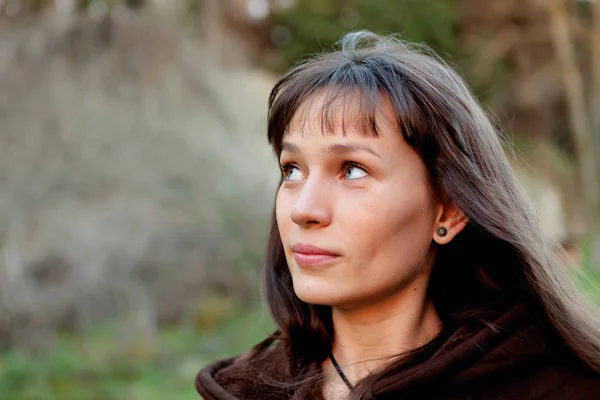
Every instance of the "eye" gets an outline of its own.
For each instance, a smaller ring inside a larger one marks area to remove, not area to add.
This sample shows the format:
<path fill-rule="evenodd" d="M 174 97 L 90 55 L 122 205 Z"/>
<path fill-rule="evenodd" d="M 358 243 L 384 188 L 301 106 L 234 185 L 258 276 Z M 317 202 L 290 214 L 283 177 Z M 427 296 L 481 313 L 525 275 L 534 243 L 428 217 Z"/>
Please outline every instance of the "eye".
<path fill-rule="evenodd" d="M 344 165 L 344 179 L 351 180 L 362 178 L 367 176 L 368 174 L 365 170 L 365 169 L 358 165 L 354 163 L 349 162 Z"/>
<path fill-rule="evenodd" d="M 292 164 L 286 164 L 281 166 L 282 176 L 283 174 L 283 179 L 286 181 L 295 181 L 302 180 L 303 176 L 299 168 L 296 166 Z"/>

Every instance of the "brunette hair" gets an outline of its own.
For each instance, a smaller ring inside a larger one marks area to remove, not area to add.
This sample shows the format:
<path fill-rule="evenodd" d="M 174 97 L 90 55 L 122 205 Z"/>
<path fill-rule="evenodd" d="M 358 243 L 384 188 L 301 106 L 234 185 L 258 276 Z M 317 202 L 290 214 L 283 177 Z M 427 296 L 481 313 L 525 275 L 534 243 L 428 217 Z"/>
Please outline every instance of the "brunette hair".
<path fill-rule="evenodd" d="M 422 46 L 410 45 L 393 36 L 384 37 L 365 31 L 348 33 L 341 39 L 337 50 L 321 54 L 291 69 L 277 82 L 269 98 L 268 138 L 277 156 L 281 153 L 282 140 L 289 124 L 301 104 L 323 89 L 327 97 L 321 112 L 323 126 L 332 129 L 332 103 L 344 93 L 357 94 L 361 97 L 361 133 L 378 135 L 375 114 L 382 95 L 390 101 L 396 114 L 399 133 L 424 161 L 434 196 L 437 200 L 456 205 L 469 220 L 467 225 L 450 243 L 438 248 L 428 292 L 444 325 L 444 334 L 439 337 L 436 346 L 468 334 L 471 327 L 490 318 L 492 314 L 519 302 L 526 302 L 533 311 L 574 354 L 600 373 L 600 318 L 588 300 L 578 293 L 565 267 L 558 262 L 550 246 L 542 236 L 534 210 L 515 177 L 504 151 L 499 134 L 459 75 L 437 56 Z M 266 300 L 279 330 L 277 335 L 285 340 L 301 371 L 309 365 L 323 362 L 331 352 L 333 329 L 330 307 L 304 303 L 295 295 L 274 212 L 266 256 L 264 288 Z M 355 398 L 377 379 L 384 371 L 366 379 L 351 392 Z M 434 343 L 416 350 L 412 359 L 419 360 L 432 354 Z"/>

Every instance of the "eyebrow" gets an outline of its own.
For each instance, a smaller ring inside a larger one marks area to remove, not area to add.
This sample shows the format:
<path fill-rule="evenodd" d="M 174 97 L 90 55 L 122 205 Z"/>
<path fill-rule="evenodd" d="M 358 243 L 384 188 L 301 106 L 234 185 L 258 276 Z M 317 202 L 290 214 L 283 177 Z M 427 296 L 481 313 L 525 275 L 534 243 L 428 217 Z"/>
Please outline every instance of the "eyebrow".
<path fill-rule="evenodd" d="M 352 143 L 346 144 L 333 144 L 329 146 L 325 152 L 331 155 L 338 155 L 336 156 L 346 155 L 354 152 L 363 151 L 367 152 L 381 159 L 383 157 L 375 151 L 372 147 L 366 144 Z M 300 148 L 296 145 L 289 142 L 282 142 L 282 150 L 293 154 L 301 153 Z"/>

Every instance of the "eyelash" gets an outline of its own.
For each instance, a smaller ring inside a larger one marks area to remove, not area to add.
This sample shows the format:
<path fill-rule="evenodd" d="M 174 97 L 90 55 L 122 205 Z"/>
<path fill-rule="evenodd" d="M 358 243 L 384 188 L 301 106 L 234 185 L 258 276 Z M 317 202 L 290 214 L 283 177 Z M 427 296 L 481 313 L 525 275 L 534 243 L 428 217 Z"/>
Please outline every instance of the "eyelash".
<path fill-rule="evenodd" d="M 368 170 L 365 167 L 358 163 L 353 161 L 344 161 L 342 164 L 342 170 L 344 171 L 348 168 L 355 167 L 361 169 L 367 173 L 368 174 L 369 174 Z M 283 163 L 281 164 L 280 165 L 280 169 L 282 173 L 284 178 L 288 175 L 289 170 L 291 167 L 298 168 L 298 166 L 294 163 Z"/>
<path fill-rule="evenodd" d="M 282 173 L 284 177 L 286 176 L 289 171 L 289 168 L 294 167 L 296 167 L 296 165 L 292 163 L 281 163 L 280 166 L 281 173 Z"/>

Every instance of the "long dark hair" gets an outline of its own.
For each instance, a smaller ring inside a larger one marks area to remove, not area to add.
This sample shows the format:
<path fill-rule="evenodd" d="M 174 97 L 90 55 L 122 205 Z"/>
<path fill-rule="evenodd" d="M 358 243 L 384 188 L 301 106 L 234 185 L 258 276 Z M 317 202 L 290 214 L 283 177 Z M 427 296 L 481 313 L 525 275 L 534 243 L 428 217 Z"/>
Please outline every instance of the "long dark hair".
<path fill-rule="evenodd" d="M 382 37 L 369 32 L 361 31 L 344 35 L 337 51 L 321 54 L 293 68 L 278 81 L 269 97 L 268 138 L 277 156 L 281 153 L 282 139 L 290 122 L 300 105 L 317 92 L 325 89 L 327 98 L 321 114 L 324 126 L 331 126 L 331 103 L 343 93 L 359 93 L 361 98 L 362 132 L 377 135 L 375 112 L 382 94 L 390 100 L 396 114 L 398 127 L 404 139 L 423 159 L 434 195 L 441 201 L 456 205 L 469 219 L 467 226 L 447 245 L 439 246 L 428 291 L 448 334 L 441 341 L 468 334 L 468 327 L 513 304 L 525 302 L 572 352 L 596 371 L 600 373 L 600 319 L 587 300 L 579 295 L 564 266 L 558 263 L 550 246 L 543 238 L 533 209 L 517 181 L 505 154 L 499 134 L 463 81 L 443 60 L 421 46 L 410 45 L 394 37 Z M 330 307 L 307 304 L 295 295 L 274 212 L 266 259 L 264 291 L 270 311 L 300 370 L 325 360 L 332 349 L 333 326 Z M 425 345 L 415 356 L 431 354 L 432 347 Z M 378 376 L 368 378 L 370 385 Z"/>

